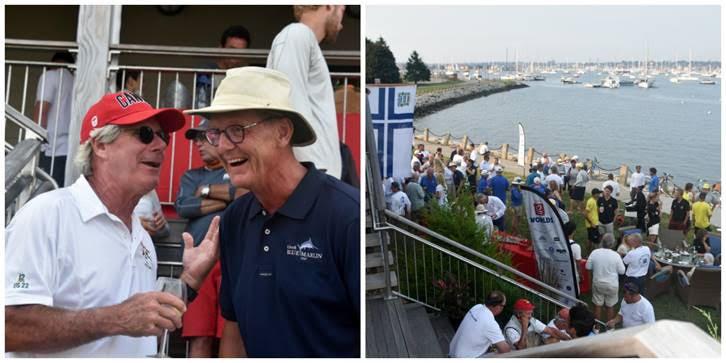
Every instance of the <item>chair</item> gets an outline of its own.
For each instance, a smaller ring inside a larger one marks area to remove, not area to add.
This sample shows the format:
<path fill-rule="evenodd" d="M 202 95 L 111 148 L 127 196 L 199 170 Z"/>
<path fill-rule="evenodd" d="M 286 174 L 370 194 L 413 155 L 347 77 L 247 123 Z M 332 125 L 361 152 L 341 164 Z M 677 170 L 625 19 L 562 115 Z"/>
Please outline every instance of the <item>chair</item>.
<path fill-rule="evenodd" d="M 683 231 L 679 230 L 673 230 L 666 228 L 660 228 L 658 237 L 663 247 L 670 250 L 674 250 L 678 248 L 682 248 L 682 241 L 684 240 L 684 236 Z"/>
<path fill-rule="evenodd" d="M 711 253 L 715 256 L 721 254 L 721 237 L 722 236 L 711 233 L 709 233 L 709 241 L 711 248 Z"/>
<path fill-rule="evenodd" d="M 670 291 L 672 283 L 672 278 L 673 272 L 672 268 L 665 268 L 660 271 L 656 273 L 652 276 L 646 279 L 645 288 L 645 295 L 647 299 L 651 301 L 658 296 L 662 294 L 667 293 Z"/>
<path fill-rule="evenodd" d="M 698 305 L 709 306 L 714 308 L 720 310 L 721 280 L 721 268 L 697 268 L 694 272 L 690 279 L 689 285 L 677 278 L 676 287 L 677 294 L 684 303 L 688 305 Z"/>

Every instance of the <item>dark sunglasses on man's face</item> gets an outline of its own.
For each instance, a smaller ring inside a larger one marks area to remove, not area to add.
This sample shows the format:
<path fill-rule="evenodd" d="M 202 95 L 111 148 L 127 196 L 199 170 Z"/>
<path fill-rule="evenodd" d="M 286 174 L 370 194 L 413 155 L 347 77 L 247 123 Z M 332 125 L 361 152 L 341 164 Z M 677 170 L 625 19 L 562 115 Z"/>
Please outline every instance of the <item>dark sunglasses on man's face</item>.
<path fill-rule="evenodd" d="M 150 144 L 154 139 L 154 135 L 156 135 L 168 146 L 169 140 L 169 136 L 166 132 L 160 131 L 154 131 L 151 127 L 147 126 L 142 126 L 131 130 L 139 139 L 142 143 L 146 144 Z"/>

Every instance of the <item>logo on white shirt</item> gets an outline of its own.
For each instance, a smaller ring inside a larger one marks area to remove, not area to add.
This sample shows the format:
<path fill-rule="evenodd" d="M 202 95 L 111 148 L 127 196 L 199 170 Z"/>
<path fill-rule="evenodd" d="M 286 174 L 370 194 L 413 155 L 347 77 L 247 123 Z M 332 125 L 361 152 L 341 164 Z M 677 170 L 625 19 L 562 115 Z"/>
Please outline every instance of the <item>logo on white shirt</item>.
<path fill-rule="evenodd" d="M 153 265 L 150 251 L 145 247 L 142 242 L 141 246 L 142 248 L 142 255 L 144 258 L 144 263 L 147 268 L 151 270 L 153 270 Z"/>
<path fill-rule="evenodd" d="M 18 289 L 28 289 L 29 287 L 29 283 L 25 282 L 25 274 L 23 273 L 19 273 L 18 276 L 17 281 L 13 284 L 13 288 Z"/>

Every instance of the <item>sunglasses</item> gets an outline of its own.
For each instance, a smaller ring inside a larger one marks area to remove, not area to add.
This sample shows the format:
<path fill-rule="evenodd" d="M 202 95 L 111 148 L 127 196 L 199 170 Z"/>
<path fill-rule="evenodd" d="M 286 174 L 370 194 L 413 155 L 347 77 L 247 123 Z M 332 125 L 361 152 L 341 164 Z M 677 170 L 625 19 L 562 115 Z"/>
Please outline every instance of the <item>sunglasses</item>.
<path fill-rule="evenodd" d="M 136 128 L 128 129 L 130 132 L 137 136 L 140 141 L 144 144 L 149 144 L 153 141 L 154 135 L 158 136 L 167 146 L 169 143 L 169 134 L 163 131 L 155 131 L 149 126 L 143 126 Z"/>

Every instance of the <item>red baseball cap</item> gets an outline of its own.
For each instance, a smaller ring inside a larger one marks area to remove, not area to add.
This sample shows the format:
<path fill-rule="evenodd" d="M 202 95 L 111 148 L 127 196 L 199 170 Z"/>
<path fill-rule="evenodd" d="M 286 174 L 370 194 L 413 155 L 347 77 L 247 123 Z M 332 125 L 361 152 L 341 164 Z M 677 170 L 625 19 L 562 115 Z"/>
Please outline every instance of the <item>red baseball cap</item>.
<path fill-rule="evenodd" d="M 524 299 L 518 299 L 515 303 L 513 307 L 514 311 L 533 311 L 535 307 L 536 306 L 529 301 L 530 300 Z"/>
<path fill-rule="evenodd" d="M 154 117 L 158 122 L 164 132 L 171 133 L 180 129 L 185 125 L 185 115 L 180 111 L 173 108 L 165 108 L 155 109 L 148 103 L 139 96 L 127 91 L 119 92 L 105 95 L 88 110 L 83 120 L 80 137 L 80 144 L 84 143 L 90 138 L 90 134 L 93 129 L 99 128 L 110 124 L 117 125 L 133 125 Z"/>

